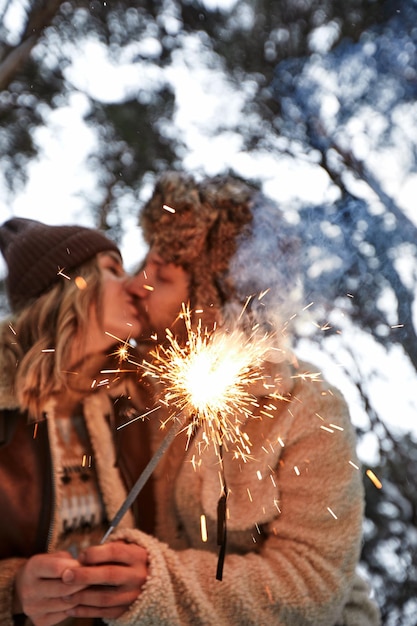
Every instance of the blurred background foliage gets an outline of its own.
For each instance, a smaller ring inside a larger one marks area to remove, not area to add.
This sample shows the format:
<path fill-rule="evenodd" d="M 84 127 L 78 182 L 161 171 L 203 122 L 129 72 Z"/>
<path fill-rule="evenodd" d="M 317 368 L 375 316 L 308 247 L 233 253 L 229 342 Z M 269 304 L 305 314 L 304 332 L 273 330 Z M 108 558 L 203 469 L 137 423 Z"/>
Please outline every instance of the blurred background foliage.
<path fill-rule="evenodd" d="M 26 187 L 31 164 L 43 155 L 39 133 L 50 125 L 51 113 L 71 104 L 76 95 L 83 95 L 85 124 L 94 132 L 94 145 L 88 149 L 85 168 L 94 174 L 96 193 L 84 196 L 85 208 L 94 223 L 120 241 L 129 215 L 133 216 L 156 175 L 167 168 L 187 168 L 197 175 L 219 173 L 203 158 L 190 160 L 190 139 L 179 116 L 181 72 L 197 82 L 197 70 L 205 76 L 203 85 L 211 102 L 227 98 L 221 115 L 198 114 L 198 101 L 193 109 L 197 83 L 184 94 L 201 134 L 208 142 L 220 139 L 238 145 L 239 159 L 218 167 L 252 180 L 281 205 L 303 242 L 302 271 L 305 302 L 314 301 L 314 326 L 295 329 L 296 347 L 313 355 L 330 377 L 337 364 L 345 394 L 358 408 L 355 422 L 364 467 L 372 469 L 384 485 L 380 491 L 364 476 L 367 493 L 366 520 L 362 564 L 371 580 L 387 626 L 415 624 L 417 490 L 415 408 L 412 390 L 417 381 L 417 342 L 414 311 L 417 273 L 417 236 L 415 198 L 417 190 L 417 3 L 413 0 L 240 0 L 214 3 L 196 0 L 120 1 L 4 0 L 0 7 L 0 180 L 5 205 Z M 121 90 L 109 72 L 106 98 L 77 77 L 77 67 L 91 71 L 87 45 L 100 44 L 113 67 L 134 67 L 136 79 Z M 298 179 L 292 196 L 280 196 L 280 175 L 295 164 L 306 169 Z M 278 174 L 262 177 L 263 163 L 273 154 Z M 401 367 L 402 388 L 393 372 Z M 317 183 L 323 190 L 319 198 L 313 189 Z M 0 308 L 6 313 L 4 292 Z"/>

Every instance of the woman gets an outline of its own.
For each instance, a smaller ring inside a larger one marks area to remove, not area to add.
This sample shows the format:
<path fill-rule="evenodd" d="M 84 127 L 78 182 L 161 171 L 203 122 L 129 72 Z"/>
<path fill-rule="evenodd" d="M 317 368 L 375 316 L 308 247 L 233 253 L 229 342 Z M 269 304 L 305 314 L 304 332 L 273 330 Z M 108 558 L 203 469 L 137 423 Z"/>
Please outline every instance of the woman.
<path fill-rule="evenodd" d="M 118 344 L 124 347 L 131 336 L 139 334 L 141 327 L 117 246 L 98 231 L 77 226 L 49 226 L 33 220 L 12 218 L 0 226 L 0 247 L 8 268 L 6 286 L 13 317 L 2 324 L 0 332 L 0 508 L 3 513 L 0 524 L 0 621 L 2 625 L 29 624 L 44 626 L 61 623 L 103 623 L 99 618 L 119 618 L 139 595 L 147 574 L 146 549 L 122 541 L 97 546 L 96 566 L 84 567 L 83 550 L 91 544 L 98 544 L 131 485 L 147 462 L 146 424 L 133 423 L 116 437 L 117 425 L 137 415 L 125 397 L 118 370 L 119 363 L 112 355 Z M 152 500 L 145 493 L 137 504 L 135 520 L 130 512 L 122 521 L 121 526 L 138 526 L 151 531 Z M 62 578 L 75 567 L 87 571 L 83 584 L 70 586 Z"/>
<path fill-rule="evenodd" d="M 355 439 L 346 403 L 338 391 L 317 376 L 308 364 L 298 363 L 284 345 L 272 363 L 267 363 L 264 383 L 257 388 L 257 405 L 242 429 L 252 442 L 251 459 L 233 458 L 232 451 L 223 450 L 222 465 L 213 445 L 200 447 L 202 433 L 198 432 L 187 448 L 187 434 L 177 437 L 155 473 L 156 515 L 155 538 L 138 531 L 124 531 L 120 534 L 148 550 L 149 576 L 141 594 L 126 616 L 126 624 L 208 625 L 309 626 L 376 626 L 380 618 L 365 583 L 355 574 L 361 546 L 364 501 L 362 481 L 355 452 Z M 275 207 L 268 211 L 263 225 L 258 221 L 261 199 L 255 190 L 237 179 L 223 178 L 205 179 L 198 185 L 192 177 L 170 172 L 159 179 L 151 199 L 141 211 L 140 220 L 150 250 L 142 270 L 131 282 L 148 322 L 149 333 L 158 332 L 162 341 L 167 327 L 180 338 L 182 321 L 178 315 L 184 302 L 193 308 L 196 325 L 209 328 L 215 323 L 228 330 L 233 311 L 239 312 L 254 290 L 265 263 L 259 269 L 259 249 L 250 245 L 260 232 L 259 245 L 266 246 L 265 238 L 269 232 L 275 233 L 275 245 L 268 249 L 266 284 L 276 278 L 275 271 L 283 264 L 282 279 L 273 285 L 286 298 L 296 279 L 292 269 L 283 262 L 292 257 L 283 221 Z M 227 488 L 227 550 L 221 582 L 215 576 L 218 559 L 217 527 L 221 464 Z M 250 316 L 271 328 L 272 310 L 261 300 L 252 299 Z M 200 517 L 206 520 L 208 538 L 204 542 L 200 532 Z M 74 582 L 82 582 L 82 575 L 74 571 Z"/>

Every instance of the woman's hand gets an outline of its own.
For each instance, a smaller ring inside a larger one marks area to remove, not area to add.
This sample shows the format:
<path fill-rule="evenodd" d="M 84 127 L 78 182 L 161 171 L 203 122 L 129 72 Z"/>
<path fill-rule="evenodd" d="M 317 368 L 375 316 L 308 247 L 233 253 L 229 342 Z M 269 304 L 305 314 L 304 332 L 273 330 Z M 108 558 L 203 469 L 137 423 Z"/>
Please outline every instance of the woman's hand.
<path fill-rule="evenodd" d="M 121 616 L 137 598 L 140 594 L 148 575 L 148 556 L 145 549 L 135 544 L 130 544 L 123 541 L 114 541 L 102 545 L 89 547 L 79 557 L 80 567 L 69 567 L 62 573 L 62 580 L 67 589 L 67 596 L 70 606 L 66 614 L 77 617 L 95 617 L 115 619 Z"/>
<path fill-rule="evenodd" d="M 15 579 L 15 590 L 13 610 L 14 614 L 23 613 L 31 619 L 35 626 L 53 626 L 67 617 L 69 606 L 74 607 L 77 601 L 71 598 L 70 594 L 81 591 L 83 584 L 77 585 L 70 589 L 62 580 L 62 574 L 70 568 L 75 571 L 79 566 L 79 562 L 73 558 L 68 552 L 57 552 L 50 554 L 39 554 L 28 559 L 18 572 Z"/>

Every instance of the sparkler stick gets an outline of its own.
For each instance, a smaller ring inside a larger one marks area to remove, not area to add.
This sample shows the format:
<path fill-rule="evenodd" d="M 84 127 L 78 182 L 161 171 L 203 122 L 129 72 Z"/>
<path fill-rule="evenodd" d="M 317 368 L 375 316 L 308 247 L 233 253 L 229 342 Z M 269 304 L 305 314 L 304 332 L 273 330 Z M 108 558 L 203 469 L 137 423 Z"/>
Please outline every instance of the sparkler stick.
<path fill-rule="evenodd" d="M 223 448 L 220 446 L 221 476 L 222 474 L 222 492 L 217 504 L 217 545 L 220 546 L 216 574 L 216 580 L 222 581 L 223 576 L 223 570 L 226 552 L 227 534 L 227 497 L 228 493 L 226 481 L 223 464 Z"/>
<path fill-rule="evenodd" d="M 150 460 L 131 489 L 125 500 L 111 521 L 108 529 L 102 539 L 100 543 L 103 544 L 117 526 L 145 485 L 162 458 L 162 457 L 173 441 L 184 423 L 184 419 L 176 419 L 171 427 L 152 458 Z"/>
<path fill-rule="evenodd" d="M 271 337 L 266 335 L 260 336 L 257 326 L 253 327 L 251 336 L 237 329 L 231 332 L 202 330 L 201 321 L 195 329 L 192 324 L 190 311 L 183 304 L 181 317 L 184 321 L 187 333 L 187 342 L 180 344 L 171 332 L 167 331 L 168 346 L 158 346 L 151 354 L 154 362 L 143 364 L 146 374 L 156 379 L 163 387 L 162 403 L 174 407 L 174 415 L 178 413 L 188 415 L 190 423 L 186 427 L 189 441 L 198 428 L 202 427 L 202 442 L 204 447 L 213 445 L 220 462 L 222 483 L 222 492 L 218 501 L 217 514 L 217 541 L 219 548 L 216 579 L 222 581 L 226 553 L 227 533 L 227 498 L 228 494 L 223 465 L 223 451 L 232 449 L 235 458 L 241 458 L 245 461 L 249 458 L 251 442 L 242 427 L 252 414 L 253 406 L 257 406 L 257 401 L 248 391 L 248 386 L 262 379 L 261 366 L 271 348 Z"/>

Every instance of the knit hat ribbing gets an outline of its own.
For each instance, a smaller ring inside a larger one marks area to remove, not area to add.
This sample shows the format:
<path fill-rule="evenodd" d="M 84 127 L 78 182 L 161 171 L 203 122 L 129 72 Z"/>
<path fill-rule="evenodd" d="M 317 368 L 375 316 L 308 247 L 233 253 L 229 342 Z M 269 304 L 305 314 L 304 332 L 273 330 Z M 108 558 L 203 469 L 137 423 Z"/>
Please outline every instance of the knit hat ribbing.
<path fill-rule="evenodd" d="M 97 230 L 73 225 L 65 226 L 50 226 L 34 220 L 22 218 L 12 218 L 0 226 L 0 248 L 8 268 L 8 274 L 5 282 L 10 304 L 13 311 L 17 311 L 21 309 L 32 300 L 48 290 L 58 280 L 60 271 L 68 271 L 93 258 L 97 253 L 105 251 L 115 251 L 120 254 L 119 250 L 115 243 Z"/>
<path fill-rule="evenodd" d="M 213 311 L 213 316 L 220 311 L 224 298 L 225 279 L 231 258 L 236 251 L 238 238 L 252 221 L 252 205 L 257 190 L 237 178 L 226 176 L 218 176 L 205 179 L 198 184 L 191 175 L 177 172 L 169 172 L 162 175 L 156 183 L 153 195 L 140 212 L 139 219 L 146 242 L 155 249 L 166 262 L 173 262 L 186 268 L 191 277 L 191 293 L 194 299 L 193 306 Z M 229 276 L 227 287 L 228 298 L 234 292 Z"/>

